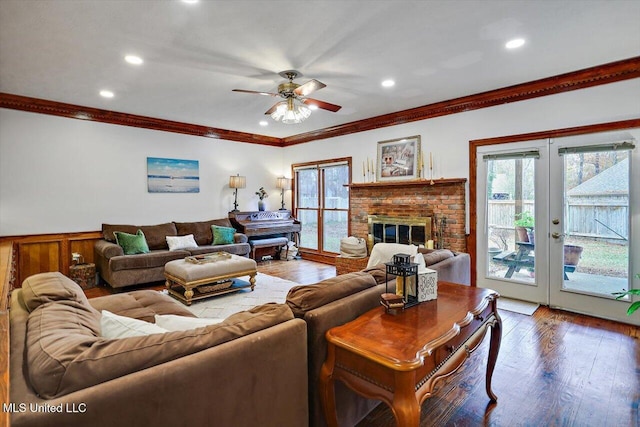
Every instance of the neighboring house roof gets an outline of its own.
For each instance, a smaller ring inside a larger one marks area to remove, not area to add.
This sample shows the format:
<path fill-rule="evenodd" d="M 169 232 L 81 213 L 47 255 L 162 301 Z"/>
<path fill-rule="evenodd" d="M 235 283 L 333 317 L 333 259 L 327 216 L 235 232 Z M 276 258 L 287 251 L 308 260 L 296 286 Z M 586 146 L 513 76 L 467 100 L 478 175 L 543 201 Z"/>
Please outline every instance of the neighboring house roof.
<path fill-rule="evenodd" d="M 568 192 L 568 196 L 606 195 L 617 195 L 628 194 L 629 190 L 629 162 L 627 158 L 612 166 L 595 176 L 575 187 Z"/>

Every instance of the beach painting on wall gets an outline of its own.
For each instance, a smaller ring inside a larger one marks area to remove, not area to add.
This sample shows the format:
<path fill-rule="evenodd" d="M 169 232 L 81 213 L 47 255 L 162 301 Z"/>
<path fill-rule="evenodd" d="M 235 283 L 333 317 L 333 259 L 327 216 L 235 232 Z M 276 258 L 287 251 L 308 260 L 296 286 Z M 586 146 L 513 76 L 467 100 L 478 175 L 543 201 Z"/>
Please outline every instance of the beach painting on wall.
<path fill-rule="evenodd" d="M 199 193 L 199 162 L 196 160 L 188 160 L 147 157 L 147 171 L 148 193 Z"/>

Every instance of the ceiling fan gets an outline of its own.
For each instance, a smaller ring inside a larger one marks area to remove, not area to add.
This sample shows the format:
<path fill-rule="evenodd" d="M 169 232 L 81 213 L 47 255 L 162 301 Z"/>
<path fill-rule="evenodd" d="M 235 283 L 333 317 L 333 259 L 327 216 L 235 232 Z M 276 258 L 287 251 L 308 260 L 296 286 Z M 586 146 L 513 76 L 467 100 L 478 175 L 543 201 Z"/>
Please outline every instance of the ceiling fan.
<path fill-rule="evenodd" d="M 297 77 L 303 76 L 301 73 L 295 70 L 287 70 L 279 73 L 280 76 L 288 79 L 288 81 L 280 84 L 277 93 L 255 91 L 239 89 L 233 89 L 233 91 L 238 92 L 285 98 L 284 100 L 277 103 L 264 113 L 270 115 L 274 120 L 281 121 L 288 124 L 293 123 L 300 123 L 310 115 L 312 107 L 319 108 L 333 112 L 339 111 L 341 106 L 307 97 L 316 90 L 323 89 L 326 85 L 314 79 L 308 81 L 302 85 L 292 82 Z"/>

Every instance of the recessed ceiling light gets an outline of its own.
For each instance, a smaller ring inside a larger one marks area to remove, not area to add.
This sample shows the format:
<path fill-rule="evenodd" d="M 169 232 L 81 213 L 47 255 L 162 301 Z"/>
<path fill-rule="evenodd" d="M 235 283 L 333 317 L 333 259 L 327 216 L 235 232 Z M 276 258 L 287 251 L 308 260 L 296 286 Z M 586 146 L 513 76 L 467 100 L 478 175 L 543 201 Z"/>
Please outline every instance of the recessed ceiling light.
<path fill-rule="evenodd" d="M 395 85 L 395 81 L 391 79 L 387 79 L 387 80 L 382 81 L 381 85 L 384 87 L 393 87 Z"/>
<path fill-rule="evenodd" d="M 511 40 L 506 43 L 505 46 L 508 49 L 513 49 L 518 48 L 524 45 L 525 44 L 525 40 L 521 38 L 517 38 L 512 40 Z"/>
<path fill-rule="evenodd" d="M 260 121 L 259 124 L 261 126 L 268 126 L 269 123 L 268 122 L 263 120 L 264 121 Z"/>
<path fill-rule="evenodd" d="M 108 98 L 112 98 L 114 97 L 114 93 L 112 91 L 106 90 L 102 90 L 98 93 L 103 97 Z"/>
<path fill-rule="evenodd" d="M 194 4 L 199 2 L 199 0 L 182 0 L 182 2 L 189 4 Z"/>
<path fill-rule="evenodd" d="M 133 55 L 126 55 L 124 58 L 126 62 L 127 62 L 134 65 L 140 65 L 144 63 L 143 59 L 137 56 Z"/>

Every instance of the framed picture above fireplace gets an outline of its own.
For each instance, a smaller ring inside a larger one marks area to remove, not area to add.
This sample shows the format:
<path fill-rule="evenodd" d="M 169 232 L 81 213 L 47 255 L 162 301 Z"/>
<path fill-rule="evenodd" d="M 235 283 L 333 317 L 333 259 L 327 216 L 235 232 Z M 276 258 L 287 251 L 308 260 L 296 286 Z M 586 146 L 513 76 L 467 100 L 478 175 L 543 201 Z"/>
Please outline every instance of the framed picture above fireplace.
<path fill-rule="evenodd" d="M 391 181 L 412 180 L 420 177 L 421 160 L 420 135 L 378 142 L 377 153 L 376 178 L 378 182 Z"/>

